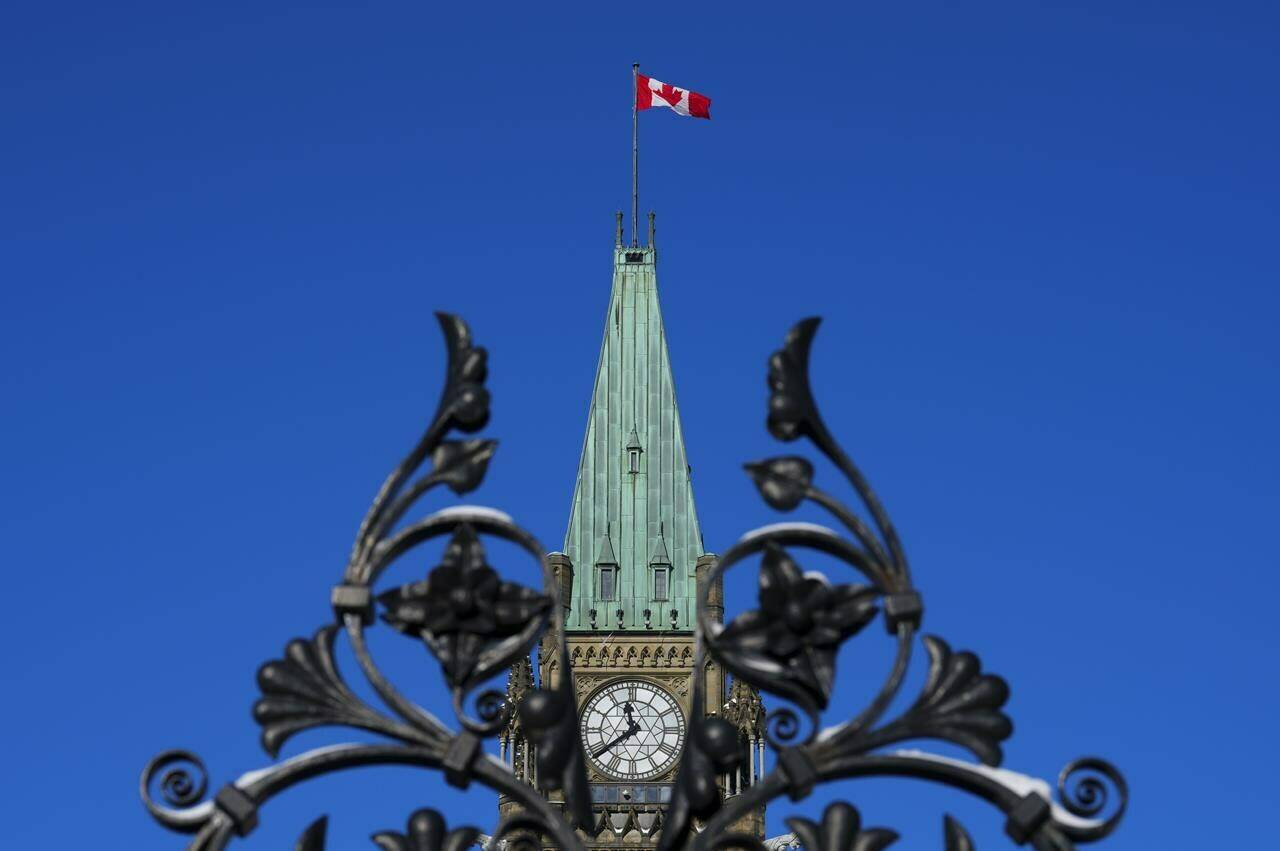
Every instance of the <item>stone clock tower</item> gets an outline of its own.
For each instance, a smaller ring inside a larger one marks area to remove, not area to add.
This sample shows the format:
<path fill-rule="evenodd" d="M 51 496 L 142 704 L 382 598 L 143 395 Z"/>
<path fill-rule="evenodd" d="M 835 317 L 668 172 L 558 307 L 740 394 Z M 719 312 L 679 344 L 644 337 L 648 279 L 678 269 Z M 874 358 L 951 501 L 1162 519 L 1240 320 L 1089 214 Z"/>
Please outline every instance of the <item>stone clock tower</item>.
<path fill-rule="evenodd" d="M 762 774 L 763 713 L 757 692 L 739 683 L 727 689 L 725 672 L 713 661 L 697 672 L 693 666 L 696 591 L 717 558 L 703 545 L 656 286 L 656 254 L 651 213 L 648 246 L 624 247 L 619 213 L 611 296 L 563 550 L 550 556 L 560 582 L 566 629 L 596 822 L 583 838 L 590 849 L 655 847 L 688 729 L 693 677 L 705 677 L 707 710 L 731 720 L 741 730 L 742 771 L 720 779 L 725 794 L 735 795 Z M 537 785 L 533 757 L 515 719 L 501 740 L 502 755 L 516 774 Z M 514 670 L 507 689 L 515 699 L 534 682 L 531 662 Z M 547 684 L 559 681 L 554 653 L 540 654 L 539 675 Z M 736 827 L 764 838 L 762 809 Z M 715 615 L 723 615 L 723 594 L 717 587 L 709 594 Z M 503 798 L 499 809 L 504 816 L 517 804 Z"/>

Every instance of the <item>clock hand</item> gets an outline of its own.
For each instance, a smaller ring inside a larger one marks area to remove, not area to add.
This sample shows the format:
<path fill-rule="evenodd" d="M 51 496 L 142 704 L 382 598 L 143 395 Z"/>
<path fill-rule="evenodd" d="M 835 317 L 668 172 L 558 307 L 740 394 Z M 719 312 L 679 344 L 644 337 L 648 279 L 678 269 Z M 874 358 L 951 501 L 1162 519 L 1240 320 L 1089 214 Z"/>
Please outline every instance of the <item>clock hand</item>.
<path fill-rule="evenodd" d="M 612 740 L 591 753 L 592 758 L 597 759 L 613 747 L 618 744 L 636 734 L 641 729 L 638 723 L 631 721 L 627 730 Z"/>

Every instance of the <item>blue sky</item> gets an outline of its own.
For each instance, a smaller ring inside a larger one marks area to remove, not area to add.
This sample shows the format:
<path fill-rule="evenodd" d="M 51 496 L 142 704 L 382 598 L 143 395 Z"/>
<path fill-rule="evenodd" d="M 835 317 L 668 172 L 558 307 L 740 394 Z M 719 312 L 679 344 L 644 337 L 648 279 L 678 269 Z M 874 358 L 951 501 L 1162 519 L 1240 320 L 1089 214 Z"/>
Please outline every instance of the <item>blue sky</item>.
<path fill-rule="evenodd" d="M 1277 393 L 1278 13 L 1269 3 L 854 3 L 835 6 L 495 6 L 92 3 L 10 4 L 0 26 L 0 528 L 7 547 L 4 847 L 182 848 L 136 802 L 136 773 L 154 751 L 184 745 L 205 755 L 215 785 L 265 763 L 250 716 L 256 666 L 328 620 L 327 597 L 369 498 L 433 410 L 443 358 L 432 310 L 461 312 L 490 351 L 498 455 L 477 500 L 510 511 L 552 548 L 562 539 L 606 304 L 614 211 L 629 201 L 629 65 L 712 97 L 712 122 L 642 115 L 642 208 L 658 210 L 662 296 L 704 536 L 716 551 L 772 516 L 740 472 L 739 462 L 784 451 L 763 432 L 763 361 L 795 318 L 823 314 L 813 374 L 826 418 L 876 486 L 901 531 L 927 604 L 926 629 L 975 652 L 1013 685 L 1007 767 L 1050 779 L 1071 758 L 1094 752 L 1116 761 L 1134 786 L 1131 815 L 1105 848 L 1254 847 L 1269 832 L 1275 743 Z M 448 808 L 453 823 L 493 824 L 492 804 L 397 769 L 325 779 L 271 803 L 246 848 L 287 848 L 313 813 L 332 812 L 331 848 L 358 848 L 422 804 Z M 957 794 L 894 781 L 841 785 L 821 793 L 855 800 L 868 823 L 900 828 L 902 850 L 941 848 L 941 813 L 957 813 L 984 849 L 1004 847 L 998 814 Z M 418 648 L 391 634 L 382 648 L 413 696 L 438 703 L 436 665 Z M 872 635 L 846 654 L 837 704 L 849 711 L 889 658 Z M 751 603 L 750 573 L 730 586 L 730 608 Z M 304 735 L 287 752 L 342 739 L 323 732 Z M 770 810 L 771 825 L 798 808 L 785 801 Z"/>

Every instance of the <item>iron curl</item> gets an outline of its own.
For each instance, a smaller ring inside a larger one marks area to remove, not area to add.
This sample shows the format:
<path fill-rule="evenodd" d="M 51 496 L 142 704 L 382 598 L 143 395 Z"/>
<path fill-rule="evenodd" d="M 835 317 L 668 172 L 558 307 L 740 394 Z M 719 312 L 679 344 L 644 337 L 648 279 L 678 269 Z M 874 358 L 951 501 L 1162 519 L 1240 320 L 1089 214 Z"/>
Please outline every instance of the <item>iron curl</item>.
<path fill-rule="evenodd" d="M 807 722 L 801 720 L 800 713 L 789 707 L 780 707 L 767 713 L 764 726 L 765 738 L 769 745 L 776 750 L 810 743 L 815 737 L 819 728 L 820 720 L 815 712 L 805 711 Z"/>
<path fill-rule="evenodd" d="M 1077 838 L 1100 838 L 1111 833 L 1120 821 L 1127 807 L 1129 794 L 1127 783 L 1119 770 L 1105 760 L 1095 757 L 1084 757 L 1066 764 L 1057 778 L 1057 795 L 1062 806 L 1073 815 L 1083 818 L 1097 819 L 1111 806 L 1114 795 L 1114 810 L 1095 827 L 1081 832 Z"/>
<path fill-rule="evenodd" d="M 468 692 L 460 690 L 454 693 L 454 708 L 456 716 L 465 729 L 474 734 L 483 738 L 495 736 L 509 724 L 514 715 L 514 708 L 503 691 L 495 689 L 489 689 L 475 694 L 473 700 L 475 716 L 468 714 L 465 707 L 468 697 Z"/>
<path fill-rule="evenodd" d="M 162 752 L 149 761 L 143 770 L 140 782 L 140 794 L 144 805 L 154 818 L 162 824 L 183 832 L 194 832 L 212 817 L 214 810 L 213 802 L 204 799 L 208 790 L 208 774 L 204 763 L 198 756 L 187 750 L 175 749 Z"/>

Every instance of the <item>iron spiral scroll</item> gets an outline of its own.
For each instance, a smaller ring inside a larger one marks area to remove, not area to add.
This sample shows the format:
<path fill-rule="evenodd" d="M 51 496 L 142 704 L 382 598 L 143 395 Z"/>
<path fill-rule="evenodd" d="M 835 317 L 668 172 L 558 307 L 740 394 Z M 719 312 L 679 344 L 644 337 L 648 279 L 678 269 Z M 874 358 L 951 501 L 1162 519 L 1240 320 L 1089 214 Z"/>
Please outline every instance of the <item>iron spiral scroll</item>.
<path fill-rule="evenodd" d="M 471 826 L 449 829 L 440 813 L 426 807 L 411 814 L 404 830 L 374 833 L 373 843 L 389 851 L 462 851 L 467 848 L 586 851 L 580 834 L 593 818 L 556 576 L 540 542 L 507 515 L 494 509 L 462 505 L 406 520 L 422 499 L 442 486 L 463 497 L 482 482 L 497 442 L 469 437 L 488 423 L 487 356 L 459 316 L 437 314 L 447 345 L 447 368 L 437 409 L 419 441 L 386 479 L 362 522 L 341 580 L 330 592 L 335 619 L 260 667 L 254 714 L 263 748 L 275 762 L 241 775 L 211 795 L 205 763 L 193 752 L 172 749 L 155 756 L 142 771 L 140 795 L 151 816 L 172 831 L 193 835 L 187 851 L 217 851 L 254 831 L 260 810 L 276 795 L 314 776 L 366 766 L 405 765 L 438 772 L 449 785 L 465 788 L 474 782 L 507 796 L 524 808 L 486 835 Z M 924 609 L 901 543 L 881 502 L 821 419 L 809 380 L 809 357 L 819 320 L 809 318 L 795 325 L 769 361 L 768 431 L 780 441 L 807 440 L 840 474 L 856 495 L 857 511 L 817 486 L 813 462 L 792 454 L 745 465 L 766 504 L 784 513 L 809 502 L 830 514 L 839 530 L 810 523 L 781 523 L 748 532 L 723 554 L 698 590 L 695 672 L 713 658 L 738 679 L 784 702 L 766 716 L 766 739 L 773 753 L 771 772 L 728 799 L 717 781 L 741 759 L 732 724 L 706 712 L 705 678 L 693 676 L 691 726 L 659 837 L 659 851 L 769 851 L 802 847 L 809 851 L 878 851 L 898 840 L 894 830 L 862 827 L 861 814 L 849 803 L 832 803 L 818 819 L 788 818 L 791 835 L 767 842 L 731 829 L 749 811 L 785 794 L 798 802 L 819 784 L 845 778 L 907 776 L 958 788 L 985 799 L 1004 814 L 1006 832 L 1015 843 L 1044 851 L 1066 851 L 1113 833 L 1127 808 L 1128 786 L 1115 766 L 1093 756 L 1071 761 L 1058 777 L 1056 803 L 1048 783 L 1000 767 L 1013 724 L 1003 710 L 1010 692 L 1003 678 L 983 670 L 977 655 L 920 632 Z M 365 632 L 380 622 L 426 645 L 452 696 L 454 724 L 446 723 L 403 695 L 384 674 L 369 650 Z M 837 651 L 879 618 L 896 645 L 878 693 L 858 714 L 823 727 L 835 685 Z M 707 592 L 728 570 L 756 559 L 759 564 L 759 606 L 722 624 L 710 612 Z M 556 685 L 532 688 L 513 707 L 505 694 L 481 686 L 519 663 L 540 640 L 541 654 L 554 653 L 562 673 Z M 483 747 L 517 715 L 533 749 L 538 788 L 526 783 Z M 421 581 L 374 591 L 387 568 L 436 537 L 448 539 L 441 562 Z M 505 580 L 486 562 L 485 536 L 513 542 L 535 562 L 541 582 L 528 586 Z M 344 727 L 376 734 L 377 741 L 328 745 L 276 760 L 293 734 L 320 727 Z M 886 719 L 919 646 L 929 661 L 925 684 L 910 707 Z M 357 696 L 336 664 L 335 643 L 344 635 L 379 705 Z M 853 570 L 858 582 L 838 582 L 802 569 L 795 553 L 809 550 L 833 557 Z M 942 830 L 947 851 L 971 851 L 975 846 L 964 827 L 947 815 Z M 324 851 L 327 817 L 320 817 L 301 832 L 298 851 Z M 974 762 L 903 747 L 928 740 L 944 741 L 972 753 Z M 564 810 L 547 802 L 546 791 L 561 791 Z"/>

